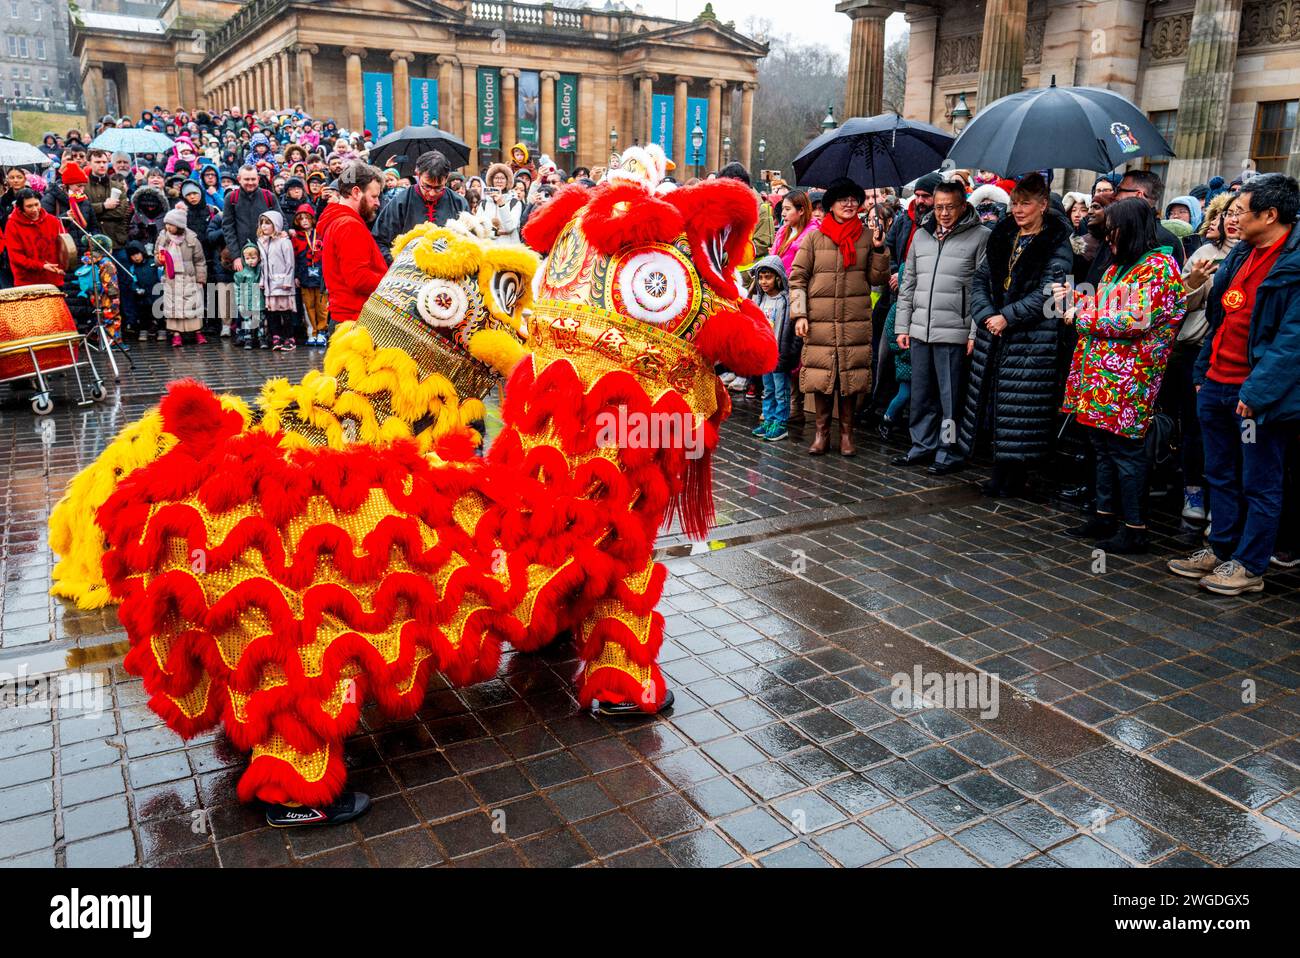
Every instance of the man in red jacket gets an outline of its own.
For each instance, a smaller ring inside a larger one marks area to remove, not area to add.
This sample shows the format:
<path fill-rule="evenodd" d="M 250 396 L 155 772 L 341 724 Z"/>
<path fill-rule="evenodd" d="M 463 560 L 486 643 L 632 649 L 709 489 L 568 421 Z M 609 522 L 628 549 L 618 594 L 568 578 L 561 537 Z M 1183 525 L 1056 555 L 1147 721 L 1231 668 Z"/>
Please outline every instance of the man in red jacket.
<path fill-rule="evenodd" d="M 18 191 L 15 201 L 15 211 L 7 222 L 4 239 L 16 286 L 44 284 L 62 285 L 65 273 L 59 264 L 58 236 L 65 232 L 58 218 L 43 209 L 38 195 L 31 188 Z"/>
<path fill-rule="evenodd" d="M 326 206 L 318 224 L 322 245 L 322 273 L 329 300 L 331 317 L 338 323 L 354 320 L 387 271 L 387 265 L 368 226 L 377 216 L 383 177 L 378 168 L 357 161 L 344 168 L 338 176 L 338 200 Z"/>

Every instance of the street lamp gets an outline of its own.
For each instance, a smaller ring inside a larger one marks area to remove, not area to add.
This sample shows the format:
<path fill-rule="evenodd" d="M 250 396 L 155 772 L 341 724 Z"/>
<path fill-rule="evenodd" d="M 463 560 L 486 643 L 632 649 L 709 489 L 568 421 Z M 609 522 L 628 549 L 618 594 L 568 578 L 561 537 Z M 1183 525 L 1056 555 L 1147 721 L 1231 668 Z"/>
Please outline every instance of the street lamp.
<path fill-rule="evenodd" d="M 821 127 L 824 132 L 834 129 L 836 125 L 832 107 L 828 105 L 827 113 L 822 122 Z"/>
<path fill-rule="evenodd" d="M 701 159 L 700 152 L 704 142 L 704 132 L 697 122 L 692 130 L 690 136 L 691 144 L 693 149 L 692 160 L 692 165 L 697 168 L 697 174 Z"/>
<path fill-rule="evenodd" d="M 965 92 L 960 92 L 950 116 L 954 133 L 960 133 L 971 117 L 972 114 L 966 101 Z"/>
<path fill-rule="evenodd" d="M 724 163 L 730 163 L 732 142 L 731 137 L 728 135 L 723 137 L 723 144 L 722 142 Z"/>
<path fill-rule="evenodd" d="M 611 126 L 609 134 L 609 140 L 611 153 L 617 153 L 617 148 L 618 134 L 615 127 Z"/>
<path fill-rule="evenodd" d="M 760 162 L 760 169 L 765 168 L 765 155 L 767 146 L 765 138 L 760 138 L 757 146 Z"/>

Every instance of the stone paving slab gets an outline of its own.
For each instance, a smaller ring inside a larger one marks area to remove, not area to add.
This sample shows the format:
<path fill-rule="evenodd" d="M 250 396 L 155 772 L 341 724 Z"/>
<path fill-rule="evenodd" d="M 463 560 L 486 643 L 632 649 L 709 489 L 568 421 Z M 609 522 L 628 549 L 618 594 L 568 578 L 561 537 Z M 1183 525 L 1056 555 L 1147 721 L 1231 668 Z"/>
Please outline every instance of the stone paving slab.
<path fill-rule="evenodd" d="M 0 456 L 4 457 L 0 672 L 23 664 L 104 679 L 107 710 L 34 684 L 24 708 L 0 708 L 0 865 L 354 865 L 1183 867 L 1300 865 L 1300 780 L 1296 572 L 1273 577 L 1260 598 L 1209 600 L 1160 571 L 1175 525 L 1163 523 L 1156 553 L 1140 562 L 1111 557 L 1107 573 L 1091 572 L 1092 554 L 1058 533 L 1073 517 L 1049 502 L 981 501 L 969 485 L 979 471 L 944 480 L 888 465 L 889 448 L 867 441 L 857 459 L 806 457 L 800 443 L 765 444 L 748 436 L 755 410 L 739 401 L 715 465 L 720 522 L 709 547 L 692 546 L 670 529 L 659 544 L 671 573 L 661 607 L 667 626 L 662 665 L 678 696 L 671 715 L 619 724 L 577 710 L 571 681 L 577 662 L 562 644 L 533 655 L 506 653 L 497 680 L 457 691 L 435 678 L 421 711 L 408 723 L 366 722 L 346 748 L 351 780 L 376 798 L 362 820 L 337 829 L 277 832 L 235 799 L 234 784 L 245 759 L 215 732 L 183 743 L 148 710 L 141 683 L 120 669 L 124 636 L 111 609 L 87 614 L 48 597 L 47 512 L 73 474 L 180 375 L 250 396 L 269 375 L 297 376 L 320 361 L 320 352 L 245 353 L 222 344 L 178 351 L 151 344 L 136 350 L 140 369 L 100 407 L 59 407 L 43 427 L 16 401 L 0 406 Z M 997 718 L 896 696 L 889 679 L 918 666 L 932 672 L 986 671 L 1001 677 Z M 1240 701 L 1244 680 L 1254 682 L 1255 701 Z"/>

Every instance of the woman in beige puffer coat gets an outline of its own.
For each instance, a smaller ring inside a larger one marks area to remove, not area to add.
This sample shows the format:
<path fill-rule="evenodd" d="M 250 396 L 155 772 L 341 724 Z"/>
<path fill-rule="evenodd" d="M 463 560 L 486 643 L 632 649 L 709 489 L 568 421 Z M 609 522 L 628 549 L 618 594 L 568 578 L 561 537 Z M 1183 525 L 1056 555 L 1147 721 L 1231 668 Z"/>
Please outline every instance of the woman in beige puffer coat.
<path fill-rule="evenodd" d="M 796 331 L 804 340 L 799 384 L 801 392 L 813 392 L 816 405 L 816 433 L 808 453 L 819 456 L 827 450 L 834 399 L 839 396 L 840 453 L 853 456 L 852 424 L 858 396 L 870 392 L 872 377 L 872 286 L 888 282 L 889 259 L 882 235 L 871 235 L 856 214 L 866 196 L 862 188 L 846 178 L 831 184 L 822 200 L 827 213 L 818 229 L 808 233 L 794 260 L 790 275 L 790 314 L 796 321 Z"/>

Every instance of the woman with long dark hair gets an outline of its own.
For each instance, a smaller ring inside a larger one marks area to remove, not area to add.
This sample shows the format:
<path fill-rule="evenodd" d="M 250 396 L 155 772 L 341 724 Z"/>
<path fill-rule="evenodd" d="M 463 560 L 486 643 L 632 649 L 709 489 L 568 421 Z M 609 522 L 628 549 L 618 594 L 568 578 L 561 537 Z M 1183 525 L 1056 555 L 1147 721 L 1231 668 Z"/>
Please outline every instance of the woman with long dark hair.
<path fill-rule="evenodd" d="M 983 494 L 996 497 L 1019 493 L 1023 488 L 1027 467 L 1050 453 L 1058 392 L 1057 356 L 1060 321 L 1047 303 L 1052 284 L 1063 282 L 1072 269 L 1071 227 L 1066 218 L 1050 209 L 1048 185 L 1041 175 L 1033 172 L 1022 179 L 1011 193 L 1011 213 L 995 226 L 987 243 L 985 258 L 974 274 L 971 292 L 971 314 L 977 328 L 966 399 L 957 442 L 963 458 L 970 458 L 978 444 L 988 442 L 994 459 L 993 477 L 982 488 Z"/>
<path fill-rule="evenodd" d="M 812 205 L 806 192 L 802 190 L 795 190 L 785 194 L 779 205 L 781 224 L 775 235 L 771 249 L 772 253 L 780 257 L 787 272 L 792 268 L 795 256 L 809 232 L 816 228 L 818 222 L 813 213 Z"/>
<path fill-rule="evenodd" d="M 1170 250 L 1157 244 L 1155 211 L 1141 198 L 1121 200 L 1105 208 L 1106 241 L 1114 258 L 1096 292 L 1072 293 L 1062 284 L 1053 284 L 1053 294 L 1066 306 L 1063 321 L 1076 327 L 1079 337 L 1067 382 L 1063 409 L 1087 429 L 1096 458 L 1096 513 L 1086 522 L 1067 531 L 1071 537 L 1096 540 L 1102 550 L 1123 554 L 1145 553 L 1148 543 L 1144 513 L 1149 469 L 1145 439 L 1173 343 L 1185 315 L 1186 301 L 1179 267 Z"/>

